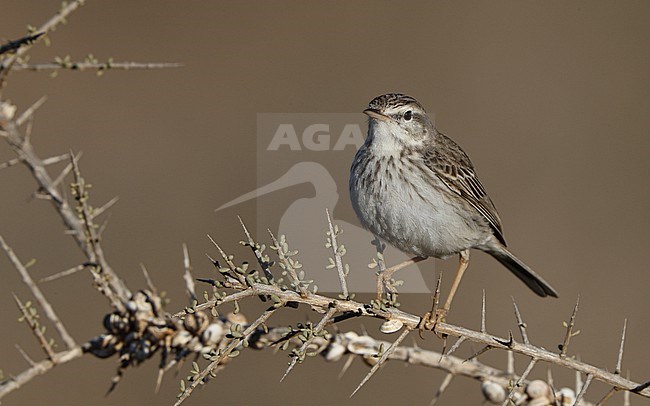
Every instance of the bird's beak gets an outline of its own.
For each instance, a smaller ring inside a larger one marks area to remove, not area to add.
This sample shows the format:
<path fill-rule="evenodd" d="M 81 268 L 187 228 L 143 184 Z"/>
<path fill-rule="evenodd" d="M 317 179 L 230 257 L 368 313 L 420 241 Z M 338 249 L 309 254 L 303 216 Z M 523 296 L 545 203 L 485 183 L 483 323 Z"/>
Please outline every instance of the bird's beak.
<path fill-rule="evenodd" d="M 387 116 L 380 113 L 376 110 L 372 109 L 367 109 L 362 112 L 367 115 L 371 118 L 374 118 L 383 121 L 387 121 L 391 119 Z"/>

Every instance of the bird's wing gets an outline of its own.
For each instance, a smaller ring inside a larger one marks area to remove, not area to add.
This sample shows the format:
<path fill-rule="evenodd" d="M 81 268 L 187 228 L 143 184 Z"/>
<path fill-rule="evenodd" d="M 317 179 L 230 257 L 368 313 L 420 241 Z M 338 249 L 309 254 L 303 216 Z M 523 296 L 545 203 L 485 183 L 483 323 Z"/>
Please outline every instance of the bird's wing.
<path fill-rule="evenodd" d="M 473 166 L 469 158 L 461 148 L 454 141 L 439 132 L 436 137 L 435 142 L 442 145 L 432 145 L 425 153 L 425 163 L 449 189 L 463 198 L 469 203 L 487 220 L 494 231 L 496 237 L 506 246 L 500 218 L 494 205 L 475 173 Z"/>

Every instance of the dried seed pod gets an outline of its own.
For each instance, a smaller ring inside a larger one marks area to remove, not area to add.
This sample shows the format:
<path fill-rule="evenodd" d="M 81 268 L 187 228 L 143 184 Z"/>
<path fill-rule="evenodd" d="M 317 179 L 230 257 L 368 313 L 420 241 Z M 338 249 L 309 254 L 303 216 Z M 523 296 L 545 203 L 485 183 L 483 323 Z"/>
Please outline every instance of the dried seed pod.
<path fill-rule="evenodd" d="M 327 351 L 325 355 L 325 360 L 335 362 L 340 360 L 346 351 L 346 347 L 339 343 L 335 342 L 327 346 Z"/>
<path fill-rule="evenodd" d="M 241 313 L 229 313 L 226 317 L 227 320 L 233 324 L 247 325 L 247 320 L 245 316 Z"/>
<path fill-rule="evenodd" d="M 399 321 L 400 320 L 392 319 L 394 320 L 389 320 L 385 322 L 381 325 L 380 330 L 383 333 L 388 334 L 396 332 L 400 330 L 403 326 L 403 322 Z"/>
<path fill-rule="evenodd" d="M 201 337 L 204 345 L 209 346 L 214 346 L 220 342 L 223 338 L 225 334 L 225 331 L 223 327 L 220 322 L 216 322 L 209 325 L 207 327 L 203 332 Z"/>
<path fill-rule="evenodd" d="M 129 329 L 129 322 L 128 317 L 124 316 L 118 312 L 115 312 L 108 314 L 104 317 L 103 324 L 107 331 L 110 333 L 118 335 L 122 335 L 127 333 Z"/>
<path fill-rule="evenodd" d="M 541 398 L 537 398 L 529 400 L 526 404 L 528 406 L 553 406 L 553 405 L 552 401 L 545 397 L 539 397 Z"/>
<path fill-rule="evenodd" d="M 358 334 L 353 331 L 349 331 L 344 333 L 343 332 L 343 337 L 348 340 L 354 340 L 358 338 L 359 336 Z"/>
<path fill-rule="evenodd" d="M 541 380 L 532 380 L 526 387 L 525 391 L 529 398 L 532 399 L 547 398 L 550 394 L 550 390 L 549 386 L 545 381 Z"/>
<path fill-rule="evenodd" d="M 484 381 L 481 385 L 481 390 L 486 400 L 494 404 L 501 404 L 506 398 L 506 390 L 500 385 L 495 382 L 491 381 Z"/>
<path fill-rule="evenodd" d="M 162 322 L 157 324 L 149 326 L 147 330 L 150 335 L 155 338 L 156 342 L 162 340 L 169 335 L 173 334 L 174 330 L 166 326 L 165 327 Z"/>
<path fill-rule="evenodd" d="M 379 361 L 379 358 L 375 356 L 376 354 L 374 355 L 364 355 L 363 357 L 363 361 L 368 365 L 372 367 L 373 366 Z"/>
<path fill-rule="evenodd" d="M 192 334 L 187 331 L 183 330 L 181 330 L 176 333 L 172 339 L 171 343 L 171 347 L 179 349 L 187 348 L 188 343 L 192 340 L 193 336 Z"/>
<path fill-rule="evenodd" d="M 97 357 L 102 358 L 107 358 L 113 355 L 122 348 L 122 343 L 120 339 L 114 335 L 110 334 L 103 334 L 92 339 L 88 344 L 84 344 L 84 351 L 89 352 Z"/>
<path fill-rule="evenodd" d="M 362 355 L 376 355 L 378 351 L 377 343 L 372 337 L 366 336 L 359 336 L 355 339 L 351 339 L 347 346 L 348 351 L 355 354 Z"/>
<path fill-rule="evenodd" d="M 563 387 L 565 388 L 561 388 L 556 394 L 556 397 L 560 402 L 563 406 L 566 405 L 573 405 L 576 399 L 576 394 L 574 390 L 570 388 L 566 387 Z"/>
<path fill-rule="evenodd" d="M 143 361 L 149 358 L 157 350 L 157 346 L 148 339 L 144 339 L 139 341 L 137 347 L 136 345 L 135 350 L 133 353 L 133 358 L 139 361 Z"/>
<path fill-rule="evenodd" d="M 201 311 L 197 311 L 186 315 L 182 325 L 186 328 L 185 329 L 194 335 L 199 335 L 206 329 L 209 324 L 209 320 L 207 315 Z"/>

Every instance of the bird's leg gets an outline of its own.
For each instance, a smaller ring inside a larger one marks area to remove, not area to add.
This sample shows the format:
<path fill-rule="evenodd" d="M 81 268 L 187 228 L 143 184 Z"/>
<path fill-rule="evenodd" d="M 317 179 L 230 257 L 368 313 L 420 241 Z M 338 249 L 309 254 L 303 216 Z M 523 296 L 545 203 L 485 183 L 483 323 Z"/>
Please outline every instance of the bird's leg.
<path fill-rule="evenodd" d="M 451 287 L 449 295 L 441 311 L 441 316 L 444 318 L 450 309 L 451 304 L 459 285 L 465 271 L 468 267 L 470 258 L 470 253 L 469 248 L 468 250 L 464 250 L 459 253 L 459 266 L 454 280 Z"/>
<path fill-rule="evenodd" d="M 442 321 L 443 323 L 448 312 L 463 275 L 469 264 L 470 254 L 470 250 L 464 250 L 459 253 L 459 266 L 454 280 L 451 287 L 449 295 L 443 307 L 438 309 L 438 302 L 440 282 L 439 279 L 434 298 L 432 310 L 423 316 L 420 322 L 420 331 L 426 329 L 435 331 L 436 326 Z"/>
<path fill-rule="evenodd" d="M 396 293 L 395 290 L 390 283 L 390 280 L 393 273 L 406 267 L 412 264 L 417 263 L 426 259 L 426 257 L 417 256 L 402 262 L 396 265 L 378 273 L 377 286 L 377 299 L 381 301 L 385 287 L 388 291 L 392 293 Z"/>

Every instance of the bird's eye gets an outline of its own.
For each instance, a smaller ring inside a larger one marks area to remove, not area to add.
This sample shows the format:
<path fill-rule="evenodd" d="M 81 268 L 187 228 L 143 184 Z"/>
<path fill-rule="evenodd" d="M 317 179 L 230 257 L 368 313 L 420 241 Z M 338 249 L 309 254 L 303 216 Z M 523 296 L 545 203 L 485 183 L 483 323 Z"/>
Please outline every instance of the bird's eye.
<path fill-rule="evenodd" d="M 412 118 L 412 112 L 413 111 L 409 110 L 404 113 L 403 117 L 405 121 L 410 121 Z"/>

